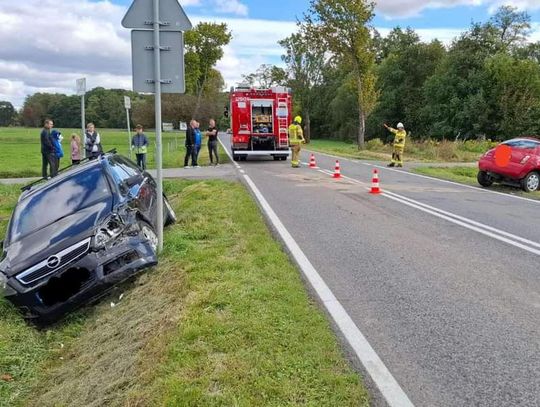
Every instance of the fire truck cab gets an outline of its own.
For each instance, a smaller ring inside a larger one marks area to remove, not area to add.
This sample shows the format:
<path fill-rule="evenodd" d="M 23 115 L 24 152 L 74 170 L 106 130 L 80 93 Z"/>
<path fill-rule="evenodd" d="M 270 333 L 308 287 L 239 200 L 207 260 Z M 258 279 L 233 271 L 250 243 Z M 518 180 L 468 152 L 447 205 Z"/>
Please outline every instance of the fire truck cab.
<path fill-rule="evenodd" d="M 231 141 L 232 155 L 235 161 L 246 160 L 248 156 L 271 156 L 276 160 L 286 160 L 290 153 L 288 138 L 288 127 L 290 120 L 292 99 L 290 90 L 285 87 L 275 87 L 268 89 L 259 89 L 247 86 L 240 86 L 231 89 L 230 98 Z"/>

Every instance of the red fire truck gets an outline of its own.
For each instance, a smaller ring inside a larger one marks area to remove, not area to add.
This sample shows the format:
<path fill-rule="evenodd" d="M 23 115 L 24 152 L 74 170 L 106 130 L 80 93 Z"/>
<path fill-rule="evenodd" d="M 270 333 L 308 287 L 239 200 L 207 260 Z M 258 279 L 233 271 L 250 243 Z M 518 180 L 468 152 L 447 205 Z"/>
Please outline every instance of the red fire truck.
<path fill-rule="evenodd" d="M 291 105 L 292 101 L 290 89 L 283 87 L 275 87 L 268 89 L 261 89 L 239 86 L 230 90 L 230 117 L 232 134 L 231 138 L 232 154 L 235 161 L 246 160 L 248 156 L 271 156 L 276 160 L 286 160 L 290 153 L 288 138 L 288 127 L 290 123 Z"/>

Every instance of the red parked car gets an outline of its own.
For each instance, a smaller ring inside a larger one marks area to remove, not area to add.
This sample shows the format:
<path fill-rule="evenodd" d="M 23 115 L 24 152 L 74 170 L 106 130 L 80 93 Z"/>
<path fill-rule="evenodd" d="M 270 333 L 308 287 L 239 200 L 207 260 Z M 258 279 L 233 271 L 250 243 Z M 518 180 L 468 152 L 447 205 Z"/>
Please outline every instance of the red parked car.
<path fill-rule="evenodd" d="M 502 143 L 499 147 L 490 150 L 481 157 L 479 161 L 479 171 L 477 177 L 479 184 L 485 187 L 489 187 L 495 182 L 505 182 L 515 184 L 519 184 L 524 191 L 528 192 L 535 191 L 540 189 L 540 139 L 529 137 L 522 137 L 509 140 Z M 509 161 L 496 156 L 496 152 L 502 146 L 507 146 Z"/>

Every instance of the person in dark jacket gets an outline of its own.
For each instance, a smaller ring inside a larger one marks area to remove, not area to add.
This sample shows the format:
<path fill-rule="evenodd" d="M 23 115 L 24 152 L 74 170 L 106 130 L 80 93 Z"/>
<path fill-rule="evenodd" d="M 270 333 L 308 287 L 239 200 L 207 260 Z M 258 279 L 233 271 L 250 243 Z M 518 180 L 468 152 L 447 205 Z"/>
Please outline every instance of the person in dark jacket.
<path fill-rule="evenodd" d="M 184 161 L 184 168 L 189 168 L 189 159 L 191 156 L 191 163 L 193 167 L 197 167 L 197 159 L 195 143 L 195 134 L 196 122 L 195 120 L 191 120 L 189 125 L 186 131 L 186 137 L 185 141 L 186 153 Z"/>
<path fill-rule="evenodd" d="M 210 160 L 210 164 L 214 164 L 214 160 L 213 156 L 215 156 L 215 166 L 219 165 L 218 146 L 218 131 L 216 125 L 215 119 L 210 119 L 209 123 L 209 127 L 205 135 L 208 137 L 208 148 Z"/>
<path fill-rule="evenodd" d="M 51 136 L 51 130 L 54 124 L 51 119 L 47 119 L 44 123 L 44 127 L 41 132 L 40 137 L 41 144 L 42 162 L 42 178 L 48 178 L 48 167 L 50 170 L 50 177 L 56 176 L 58 169 L 56 156 Z"/>
<path fill-rule="evenodd" d="M 137 162 L 137 164 L 143 171 L 146 170 L 146 157 L 148 146 L 148 140 L 146 136 L 143 132 L 143 126 L 139 124 L 136 127 L 136 134 L 132 138 L 131 144 L 131 148 L 135 151 Z"/>
<path fill-rule="evenodd" d="M 88 123 L 86 133 L 85 132 L 86 137 L 85 148 L 86 152 L 86 156 L 91 159 L 94 159 L 100 156 L 103 151 L 101 144 L 100 134 L 95 130 L 95 125 L 92 123 Z"/>

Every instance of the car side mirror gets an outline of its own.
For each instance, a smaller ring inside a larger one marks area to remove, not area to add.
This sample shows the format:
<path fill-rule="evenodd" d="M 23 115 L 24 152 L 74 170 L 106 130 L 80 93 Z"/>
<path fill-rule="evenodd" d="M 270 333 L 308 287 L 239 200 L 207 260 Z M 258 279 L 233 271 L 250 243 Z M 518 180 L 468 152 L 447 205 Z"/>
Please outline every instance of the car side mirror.
<path fill-rule="evenodd" d="M 125 180 L 126 185 L 130 188 L 142 182 L 143 178 L 143 176 L 138 174 L 130 177 Z"/>

